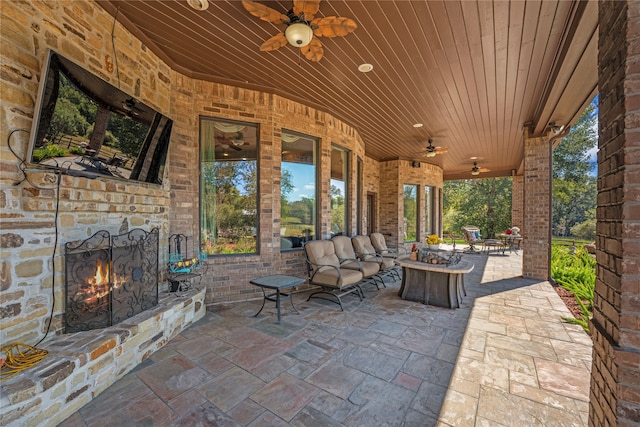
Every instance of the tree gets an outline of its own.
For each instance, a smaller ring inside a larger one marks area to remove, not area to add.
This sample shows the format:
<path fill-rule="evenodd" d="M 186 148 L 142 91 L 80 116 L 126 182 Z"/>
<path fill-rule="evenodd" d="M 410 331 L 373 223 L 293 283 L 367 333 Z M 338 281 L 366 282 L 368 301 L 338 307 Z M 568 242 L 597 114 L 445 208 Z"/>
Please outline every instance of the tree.
<path fill-rule="evenodd" d="M 452 181 L 444 182 L 444 207 L 443 226 L 445 234 L 461 234 L 461 228 L 466 225 L 473 225 L 480 228 L 483 237 L 493 237 L 513 225 L 522 225 L 520 224 L 511 224 L 511 178 L 488 178 L 483 179 Z"/>
<path fill-rule="evenodd" d="M 292 175 L 289 170 L 283 169 L 281 176 L 281 218 L 289 217 L 289 209 L 290 203 L 288 197 L 293 190 L 294 186 L 292 180 Z"/>
<path fill-rule="evenodd" d="M 586 108 L 568 134 L 553 151 L 553 198 L 552 207 L 553 215 L 552 226 L 553 234 L 557 236 L 568 236 L 573 235 L 574 226 L 582 224 L 581 228 L 575 228 L 582 236 L 595 235 L 595 222 L 589 218 L 589 212 L 596 208 L 597 186 L 595 177 L 590 174 L 594 166 L 590 160 L 589 153 L 596 145 L 597 141 L 595 106 L 593 102 Z M 593 227 L 592 232 L 587 229 Z"/>
<path fill-rule="evenodd" d="M 120 151 L 125 155 L 132 158 L 136 158 L 145 139 L 149 130 L 149 126 L 131 119 L 125 116 L 118 114 L 111 113 L 109 119 L 107 130 L 111 132 L 115 137 L 114 147 Z M 106 141 L 104 145 L 110 145 Z"/>
<path fill-rule="evenodd" d="M 334 234 L 336 234 L 342 231 L 345 231 L 345 214 L 344 197 L 340 188 L 332 184 L 330 188 L 331 202 L 330 219 L 331 229 Z"/>

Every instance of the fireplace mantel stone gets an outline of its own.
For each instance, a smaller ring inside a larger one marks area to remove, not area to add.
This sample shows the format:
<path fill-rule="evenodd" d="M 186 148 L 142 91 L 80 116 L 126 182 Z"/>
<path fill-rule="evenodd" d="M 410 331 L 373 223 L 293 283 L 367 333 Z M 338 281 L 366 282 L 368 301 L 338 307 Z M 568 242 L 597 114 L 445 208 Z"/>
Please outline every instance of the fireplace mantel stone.
<path fill-rule="evenodd" d="M 54 426 L 70 416 L 180 333 L 205 315 L 206 309 L 204 305 L 205 290 L 195 289 L 184 293 L 163 293 L 157 306 L 111 327 L 56 336 L 43 342 L 39 347 L 48 350 L 49 354 L 37 365 L 0 384 L 0 426 Z"/>

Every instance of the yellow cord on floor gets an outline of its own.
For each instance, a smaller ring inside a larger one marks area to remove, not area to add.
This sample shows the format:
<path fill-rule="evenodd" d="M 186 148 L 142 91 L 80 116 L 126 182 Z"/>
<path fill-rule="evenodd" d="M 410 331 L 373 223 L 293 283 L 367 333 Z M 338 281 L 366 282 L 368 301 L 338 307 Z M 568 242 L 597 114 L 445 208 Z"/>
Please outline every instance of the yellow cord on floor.
<path fill-rule="evenodd" d="M 0 353 L 5 353 L 7 356 L 0 360 L 0 382 L 14 376 L 20 372 L 33 366 L 40 362 L 49 352 L 23 343 L 15 343 L 0 348 Z"/>

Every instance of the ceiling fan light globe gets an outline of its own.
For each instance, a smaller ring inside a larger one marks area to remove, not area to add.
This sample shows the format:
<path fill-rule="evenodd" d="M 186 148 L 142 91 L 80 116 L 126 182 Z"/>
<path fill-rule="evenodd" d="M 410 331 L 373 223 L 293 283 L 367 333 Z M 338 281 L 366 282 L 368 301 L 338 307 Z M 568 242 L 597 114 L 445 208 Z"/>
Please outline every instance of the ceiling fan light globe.
<path fill-rule="evenodd" d="M 475 176 L 479 175 L 480 171 L 478 170 L 474 170 L 476 169 L 472 170 L 471 174 L 474 176 Z"/>
<path fill-rule="evenodd" d="M 187 3 L 194 9 L 200 11 L 208 10 L 209 4 L 208 0 L 187 0 Z"/>
<path fill-rule="evenodd" d="M 311 41 L 313 37 L 313 30 L 309 25 L 299 22 L 289 25 L 285 30 L 285 36 L 287 40 L 292 46 L 300 48 L 308 45 Z"/>
<path fill-rule="evenodd" d="M 435 157 L 437 153 L 434 151 L 430 151 L 426 153 L 426 157 Z"/>

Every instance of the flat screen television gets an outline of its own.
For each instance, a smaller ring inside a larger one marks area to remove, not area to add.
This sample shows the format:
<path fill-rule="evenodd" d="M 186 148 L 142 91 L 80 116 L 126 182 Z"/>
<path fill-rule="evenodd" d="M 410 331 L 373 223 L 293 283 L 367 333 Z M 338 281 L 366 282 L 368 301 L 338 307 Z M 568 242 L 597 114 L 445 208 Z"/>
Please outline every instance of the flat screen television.
<path fill-rule="evenodd" d="M 78 176 L 94 177 L 108 177 L 157 184 L 162 184 L 172 126 L 172 120 L 107 82 L 81 66 L 49 49 L 43 67 L 31 133 L 28 163 Z"/>

